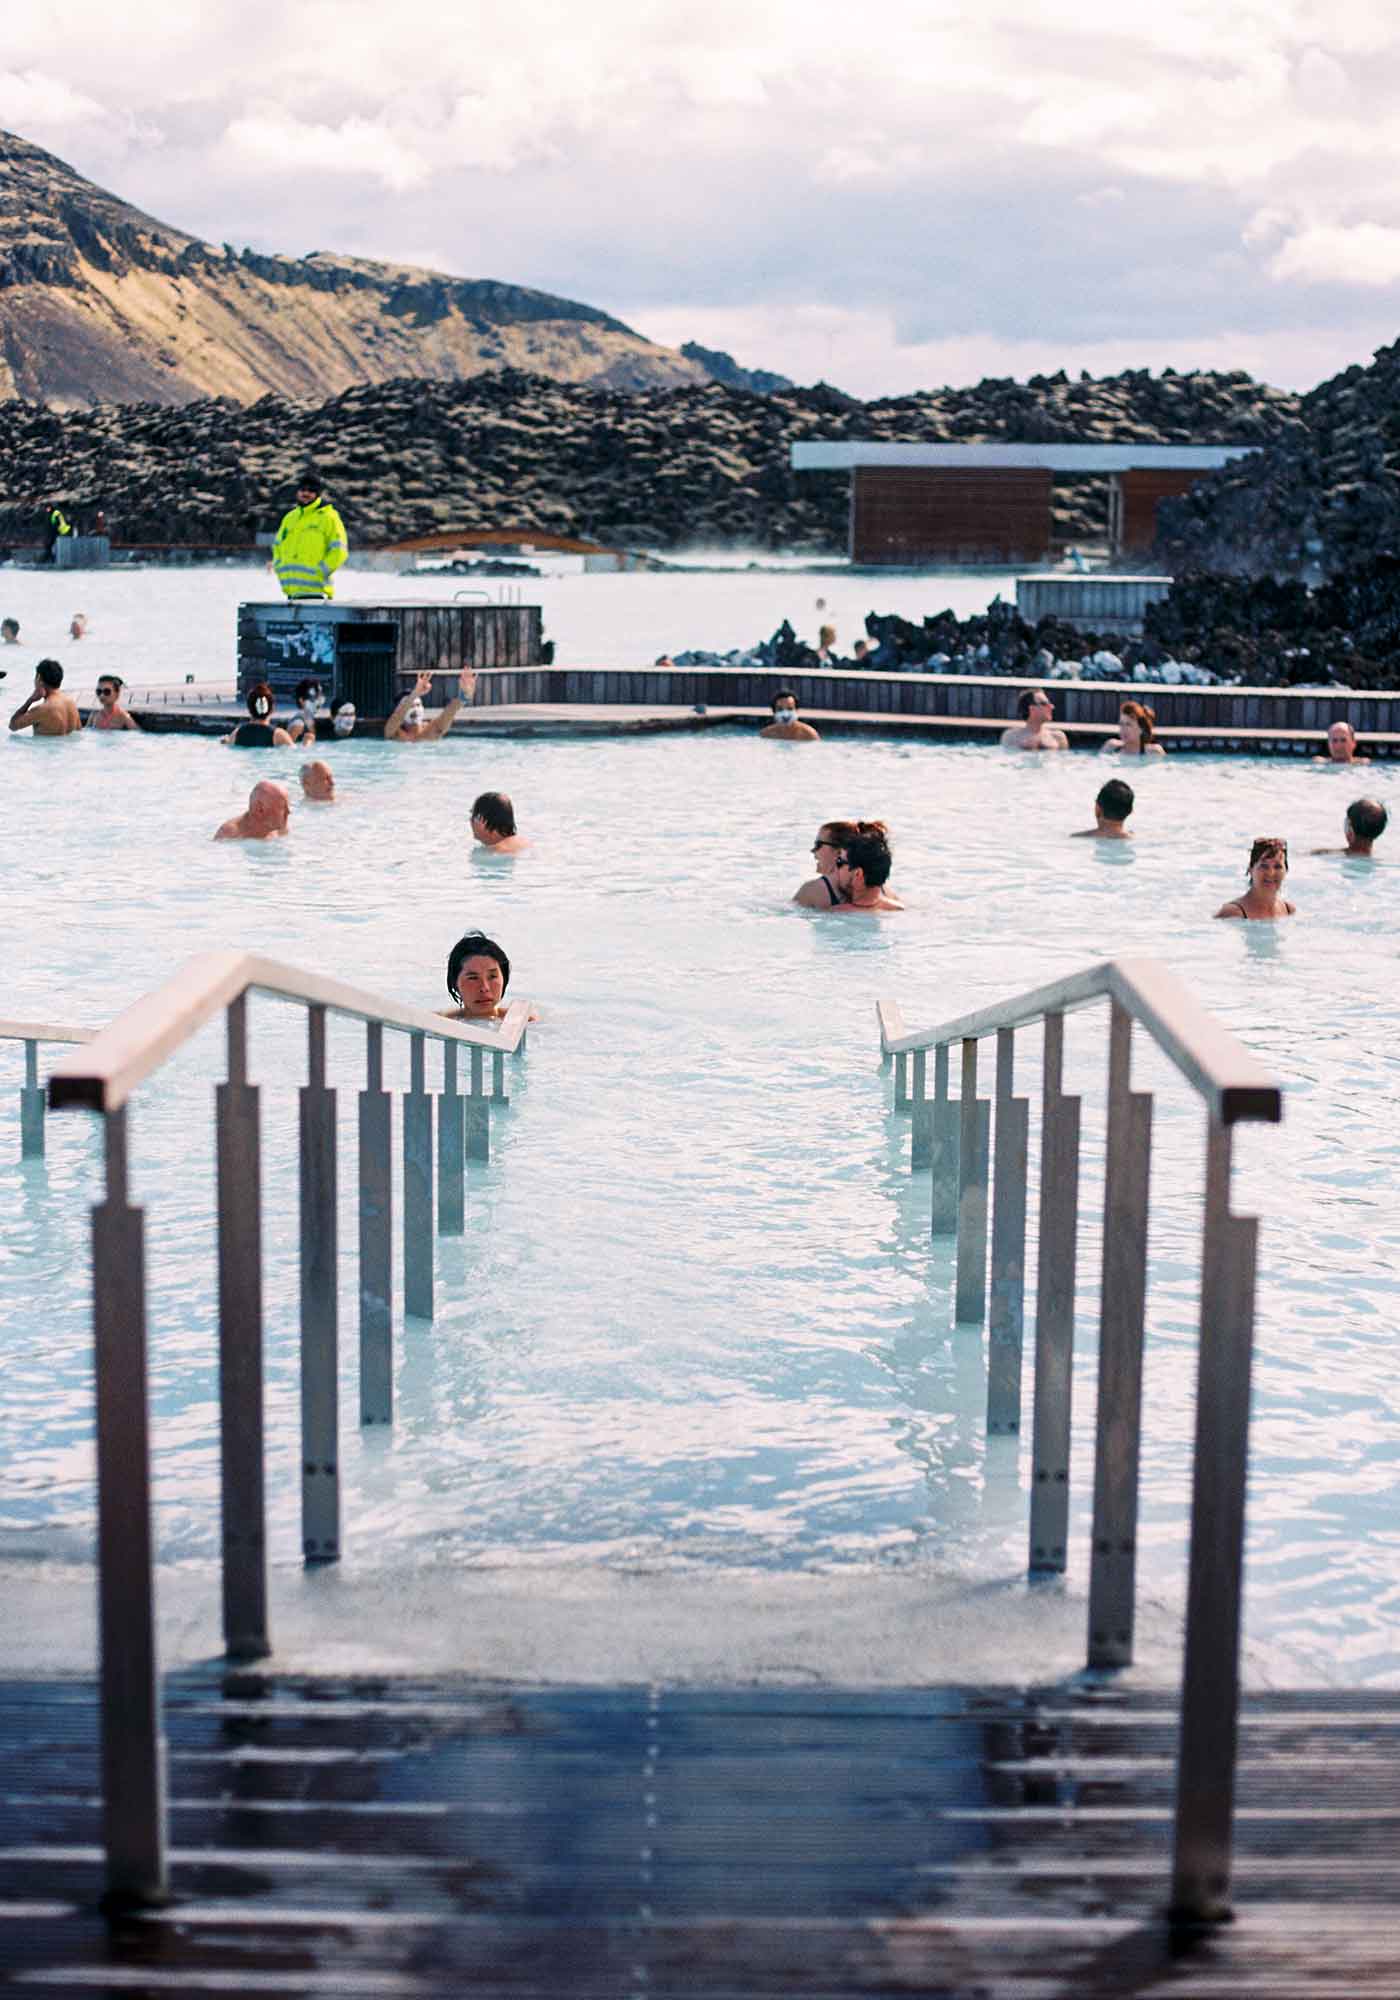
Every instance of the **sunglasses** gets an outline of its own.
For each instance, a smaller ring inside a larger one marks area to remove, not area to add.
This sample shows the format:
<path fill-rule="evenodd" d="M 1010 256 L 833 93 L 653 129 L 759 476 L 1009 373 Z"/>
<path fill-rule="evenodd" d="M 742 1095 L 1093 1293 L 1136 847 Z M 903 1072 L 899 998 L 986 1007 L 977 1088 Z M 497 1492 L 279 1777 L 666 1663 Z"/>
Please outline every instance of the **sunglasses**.
<path fill-rule="evenodd" d="M 118 692 L 117 688 L 112 685 L 98 685 L 97 692 L 99 696 L 105 696 L 107 695 L 116 696 Z"/>
<path fill-rule="evenodd" d="M 818 840 L 812 844 L 811 851 L 814 855 L 818 853 L 825 847 L 835 849 L 837 844 L 832 841 L 826 840 Z"/>
<path fill-rule="evenodd" d="M 843 853 L 838 853 L 835 865 L 839 868 L 849 868 L 851 865 L 847 855 Z"/>

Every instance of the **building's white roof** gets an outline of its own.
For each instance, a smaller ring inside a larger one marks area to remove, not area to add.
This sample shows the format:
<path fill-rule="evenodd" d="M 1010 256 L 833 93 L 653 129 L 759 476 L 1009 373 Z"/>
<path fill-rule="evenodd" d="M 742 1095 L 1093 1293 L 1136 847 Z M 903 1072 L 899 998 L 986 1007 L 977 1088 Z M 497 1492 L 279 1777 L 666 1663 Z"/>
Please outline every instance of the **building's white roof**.
<path fill-rule="evenodd" d="M 974 469 L 1044 469 L 1067 472 L 1113 472 L 1129 470 L 1209 470 L 1260 448 L 1252 445 L 1191 445 L 1011 443 L 952 444 L 946 443 L 888 443 L 849 441 L 805 441 L 791 444 L 791 467 L 793 471 L 846 470 L 858 467 L 932 467 Z"/>

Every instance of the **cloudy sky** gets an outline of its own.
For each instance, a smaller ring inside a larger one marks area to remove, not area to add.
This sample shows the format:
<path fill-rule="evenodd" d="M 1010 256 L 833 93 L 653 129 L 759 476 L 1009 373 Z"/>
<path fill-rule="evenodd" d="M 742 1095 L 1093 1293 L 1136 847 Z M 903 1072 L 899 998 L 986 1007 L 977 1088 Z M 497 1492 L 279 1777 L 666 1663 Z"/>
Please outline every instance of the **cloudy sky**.
<path fill-rule="evenodd" d="M 532 285 L 599 305 L 669 344 L 691 337 L 806 382 L 823 376 L 864 397 L 1054 368 L 1240 367 L 1285 386 L 1306 387 L 1400 335 L 1400 33 L 1392 0 L 885 0 L 590 0 L 422 0 L 400 9 L 376 0 L 197 0 L 186 9 L 148 0 L 4 0 L 0 15 L 0 124 L 42 144 L 137 205 L 203 238 L 293 253 L 333 249 Z"/>

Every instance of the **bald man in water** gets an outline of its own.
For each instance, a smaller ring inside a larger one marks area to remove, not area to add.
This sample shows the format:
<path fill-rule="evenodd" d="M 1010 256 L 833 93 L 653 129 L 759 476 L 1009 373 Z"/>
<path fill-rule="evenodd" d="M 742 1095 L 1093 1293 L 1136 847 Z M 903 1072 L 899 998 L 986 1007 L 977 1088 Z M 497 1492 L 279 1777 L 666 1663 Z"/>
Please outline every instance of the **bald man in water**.
<path fill-rule="evenodd" d="M 253 786 L 246 811 L 222 824 L 214 836 L 215 840 L 232 839 L 266 839 L 284 836 L 289 828 L 290 800 L 285 786 L 272 780 L 261 780 Z"/>
<path fill-rule="evenodd" d="M 326 761 L 316 759 L 302 766 L 300 776 L 303 795 L 308 802 L 323 803 L 336 803 L 334 774 Z"/>

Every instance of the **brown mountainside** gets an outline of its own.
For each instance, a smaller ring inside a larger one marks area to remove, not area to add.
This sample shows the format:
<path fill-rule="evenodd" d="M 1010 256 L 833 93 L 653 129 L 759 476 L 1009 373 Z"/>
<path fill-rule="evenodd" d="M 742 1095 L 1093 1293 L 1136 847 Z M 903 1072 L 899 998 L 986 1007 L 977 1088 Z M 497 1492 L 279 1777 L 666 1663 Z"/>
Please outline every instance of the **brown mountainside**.
<path fill-rule="evenodd" d="M 176 405 L 214 396 L 249 404 L 266 393 L 319 402 L 353 387 L 406 377 L 448 382 L 513 368 L 557 381 L 626 391 L 704 383 L 709 373 L 700 363 L 646 340 L 601 310 L 522 287 L 320 253 L 297 259 L 202 243 L 119 200 L 43 149 L 0 131 L 0 395 L 70 409 L 108 402 Z"/>

